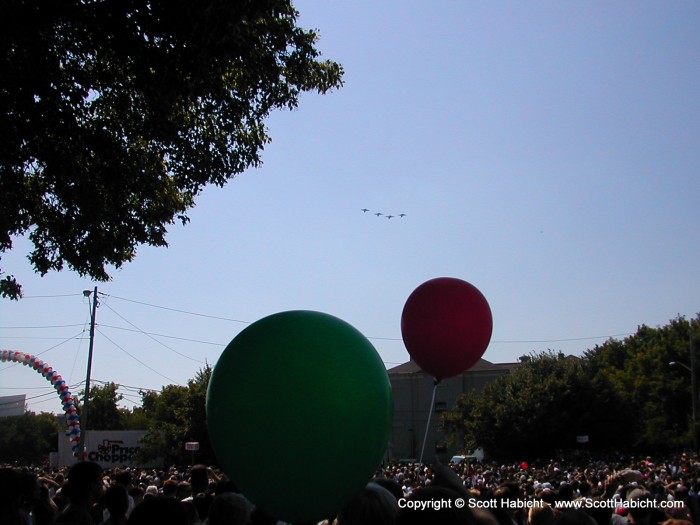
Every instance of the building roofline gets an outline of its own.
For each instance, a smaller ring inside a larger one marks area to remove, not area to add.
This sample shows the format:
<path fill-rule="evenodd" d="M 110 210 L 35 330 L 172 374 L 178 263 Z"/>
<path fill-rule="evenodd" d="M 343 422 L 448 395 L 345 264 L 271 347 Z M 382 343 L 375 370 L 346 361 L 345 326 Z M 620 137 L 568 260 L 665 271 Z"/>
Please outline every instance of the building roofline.
<path fill-rule="evenodd" d="M 503 370 L 509 370 L 520 365 L 518 362 L 506 363 L 493 363 L 482 358 L 464 373 Z M 411 360 L 407 362 L 388 369 L 387 372 L 390 375 L 417 374 L 426 374 L 415 361 Z"/>

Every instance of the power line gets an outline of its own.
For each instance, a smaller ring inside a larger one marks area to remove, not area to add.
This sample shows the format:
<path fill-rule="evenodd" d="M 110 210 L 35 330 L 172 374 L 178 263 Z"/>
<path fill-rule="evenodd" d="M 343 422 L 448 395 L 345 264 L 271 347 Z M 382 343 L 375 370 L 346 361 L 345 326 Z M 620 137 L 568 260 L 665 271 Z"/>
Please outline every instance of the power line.
<path fill-rule="evenodd" d="M 51 390 L 50 392 L 46 392 L 42 394 L 34 395 L 36 396 L 25 397 L 25 402 L 31 400 L 37 399 L 50 396 L 55 396 L 58 394 L 53 387 L 48 386 L 44 388 L 50 388 Z M 72 391 L 81 385 L 83 382 L 72 385 L 69 386 L 69 390 Z M 17 402 L 0 402 L 0 406 L 5 405 L 11 405 Z"/>
<path fill-rule="evenodd" d="M 2 339 L 16 339 L 43 340 L 61 340 L 64 338 L 58 337 L 43 337 L 23 336 L 2 336 Z M 86 338 L 75 338 L 78 340 L 84 340 L 88 338 Z M 162 337 L 166 337 L 168 336 L 164 336 Z"/>
<path fill-rule="evenodd" d="M 107 294 L 100 292 L 100 295 L 120 300 L 142 305 L 151 307 L 175 312 L 190 315 L 214 319 L 247 324 L 251 324 L 251 321 L 242 320 L 216 316 L 188 311 L 157 305 L 116 296 Z"/>
<path fill-rule="evenodd" d="M 122 395 L 122 399 L 126 400 L 131 403 L 138 406 L 138 407 L 143 408 L 143 404 L 142 404 L 141 400 L 137 400 L 125 394 L 120 394 Z"/>
<path fill-rule="evenodd" d="M 138 329 L 131 329 L 112 325 L 100 324 L 98 325 L 103 328 L 108 328 L 136 333 L 141 333 L 145 335 L 150 336 L 160 337 L 177 340 L 188 342 L 192 342 L 197 343 L 215 346 L 224 347 L 226 346 L 226 344 L 181 337 L 157 333 L 150 332 L 146 332 L 142 330 Z"/>
<path fill-rule="evenodd" d="M 47 298 L 57 298 L 70 297 L 81 296 L 84 294 L 80 293 L 72 293 L 70 294 L 65 294 L 45 295 L 23 296 L 22 295 L 22 299 L 26 299 Z"/>
<path fill-rule="evenodd" d="M 109 309 L 120 318 L 136 329 L 140 333 L 148 337 L 165 348 L 173 352 L 194 362 L 203 363 L 202 361 L 193 358 L 183 353 L 177 351 L 145 332 L 133 323 L 128 320 L 111 307 L 110 305 L 105 303 L 105 306 Z"/>
<path fill-rule="evenodd" d="M 98 383 L 106 385 L 112 383 L 116 384 L 119 388 L 123 388 L 128 390 L 132 390 L 138 392 L 144 391 L 153 392 L 160 392 L 160 390 L 143 387 L 140 387 L 125 385 L 121 383 L 117 383 L 114 381 L 105 381 L 96 379 L 92 380 Z"/>
<path fill-rule="evenodd" d="M 48 387 L 45 386 L 41 386 L 43 387 L 0 387 L 0 390 L 44 390 Z"/>
<path fill-rule="evenodd" d="M 148 369 L 167 380 L 174 384 L 179 384 L 178 382 L 164 375 L 158 371 L 143 362 L 127 351 L 107 336 L 100 330 L 96 330 L 104 337 L 120 350 L 139 363 Z"/>
<path fill-rule="evenodd" d="M 48 329 L 63 328 L 70 327 L 83 326 L 79 323 L 75 324 L 57 325 L 33 326 L 0 326 L 0 329 Z"/>
<path fill-rule="evenodd" d="M 82 331 L 74 336 L 70 337 L 55 345 L 47 349 L 32 355 L 39 356 L 44 354 L 72 340 L 78 339 L 79 336 L 84 332 Z M 0 372 L 7 370 L 21 364 L 16 362 L 8 366 L 0 369 Z"/>
<path fill-rule="evenodd" d="M 163 306 L 107 294 L 100 292 L 100 295 L 120 300 L 155 308 L 172 311 L 179 313 L 214 319 L 241 323 L 248 324 L 252 324 L 252 321 L 228 318 L 167 307 Z M 632 333 L 617 334 L 571 338 L 548 339 L 538 340 L 493 340 L 490 344 L 511 344 L 534 343 L 542 343 L 565 342 L 612 338 L 617 337 L 623 337 L 633 335 Z M 399 341 L 403 341 L 403 338 L 389 337 L 367 336 L 367 339 L 374 340 Z M 206 344 L 218 344 L 216 343 L 211 343 L 203 342 Z M 196 343 L 202 341 L 192 341 Z M 171 336 L 162 336 L 166 338 Z"/>
<path fill-rule="evenodd" d="M 634 335 L 633 333 L 623 333 L 621 334 L 616 334 L 599 336 L 595 336 L 575 338 L 554 339 L 544 340 L 511 340 L 491 341 L 491 343 L 501 344 L 518 343 L 540 343 L 561 342 L 578 341 L 598 339 L 607 339 L 617 337 L 624 337 Z"/>

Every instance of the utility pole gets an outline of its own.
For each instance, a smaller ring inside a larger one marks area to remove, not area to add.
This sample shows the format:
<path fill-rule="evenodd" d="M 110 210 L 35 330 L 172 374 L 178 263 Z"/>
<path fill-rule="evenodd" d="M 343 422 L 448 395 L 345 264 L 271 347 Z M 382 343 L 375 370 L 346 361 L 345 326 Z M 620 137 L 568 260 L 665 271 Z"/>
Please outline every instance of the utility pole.
<path fill-rule="evenodd" d="M 90 391 L 90 384 L 92 361 L 94 342 L 95 325 L 96 309 L 98 304 L 97 287 L 95 287 L 93 293 L 93 300 L 91 313 L 90 336 L 88 358 L 87 369 L 82 409 L 80 415 L 82 432 L 81 430 L 79 449 L 79 460 L 84 461 L 85 439 L 87 430 L 88 414 L 88 402 Z M 90 291 L 88 290 L 83 292 L 86 297 L 90 297 Z"/>

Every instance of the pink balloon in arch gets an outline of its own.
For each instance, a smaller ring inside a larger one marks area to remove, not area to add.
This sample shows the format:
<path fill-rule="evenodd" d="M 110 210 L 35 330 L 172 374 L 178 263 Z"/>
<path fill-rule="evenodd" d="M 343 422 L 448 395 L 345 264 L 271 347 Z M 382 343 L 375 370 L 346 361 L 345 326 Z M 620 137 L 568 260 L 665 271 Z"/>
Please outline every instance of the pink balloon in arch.
<path fill-rule="evenodd" d="M 33 369 L 47 379 L 55 389 L 61 400 L 65 414 L 68 426 L 67 435 L 72 443 L 71 448 L 76 457 L 80 447 L 80 437 L 81 433 L 80 420 L 74 398 L 69 390 L 68 386 L 61 376 L 49 365 L 33 355 L 17 351 L 3 349 L 0 355 L 0 361 L 20 363 Z"/>
<path fill-rule="evenodd" d="M 427 281 L 416 288 L 407 299 L 402 313 L 401 322 L 402 337 L 407 350 L 415 362 L 426 372 L 439 380 L 458 375 L 469 369 L 481 358 L 489 344 L 493 327 L 491 310 L 483 294 L 473 285 L 463 280 L 447 277 L 442 277 Z"/>

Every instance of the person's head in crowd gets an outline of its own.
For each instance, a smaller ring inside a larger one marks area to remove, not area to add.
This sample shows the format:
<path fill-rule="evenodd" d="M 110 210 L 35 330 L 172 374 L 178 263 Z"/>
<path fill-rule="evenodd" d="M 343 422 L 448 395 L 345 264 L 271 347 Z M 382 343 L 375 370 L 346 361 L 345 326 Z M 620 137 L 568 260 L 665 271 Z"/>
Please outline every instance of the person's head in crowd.
<path fill-rule="evenodd" d="M 133 499 L 135 505 L 139 504 L 144 499 L 145 492 L 144 488 L 140 486 L 135 486 L 128 491 L 128 493 Z M 157 488 L 156 491 L 157 494 Z"/>
<path fill-rule="evenodd" d="M 130 487 L 132 482 L 132 476 L 130 471 L 125 469 L 126 470 L 118 470 L 114 475 L 114 482 L 120 484 L 127 488 L 127 492 Z"/>
<path fill-rule="evenodd" d="M 63 472 L 59 472 L 54 476 L 54 480 L 59 486 L 62 485 L 65 481 L 65 476 Z"/>
<path fill-rule="evenodd" d="M 87 461 L 81 461 L 70 467 L 67 477 L 67 481 L 63 488 L 64 494 L 72 504 L 81 503 L 88 505 L 98 500 L 102 493 L 103 488 L 102 479 L 102 468 L 98 463 Z"/>
<path fill-rule="evenodd" d="M 533 506 L 528 510 L 527 521 L 527 525 L 553 525 L 556 515 L 552 506 L 543 502 L 543 504 L 538 506 Z"/>
<path fill-rule="evenodd" d="M 192 491 L 190 483 L 186 481 L 180 481 L 177 485 L 176 495 L 176 499 L 181 500 L 188 498 L 192 495 Z"/>
<path fill-rule="evenodd" d="M 383 487 L 373 482 L 371 482 L 351 499 L 338 513 L 337 520 L 338 525 L 392 525 L 395 521 L 398 514 L 398 501 L 390 491 Z"/>
<path fill-rule="evenodd" d="M 166 497 L 176 498 L 177 494 L 178 486 L 179 482 L 174 479 L 168 479 L 163 483 L 162 490 L 162 495 Z"/>
<path fill-rule="evenodd" d="M 434 485 L 447 488 L 459 494 L 463 498 L 467 498 L 469 495 L 461 479 L 451 468 L 436 461 L 433 465 L 432 469 L 434 474 L 433 481 Z"/>
<path fill-rule="evenodd" d="M 591 497 L 592 493 L 592 487 L 591 485 L 588 481 L 584 480 L 579 482 L 578 487 L 578 491 L 581 497 L 586 498 L 587 498 Z"/>
<path fill-rule="evenodd" d="M 247 500 L 241 495 L 231 492 L 227 492 L 222 494 L 215 496 L 210 506 L 207 521 L 209 525 L 249 525 L 251 517 L 251 507 Z"/>
<path fill-rule="evenodd" d="M 197 464 L 192 467 L 190 471 L 190 482 L 192 490 L 192 494 L 195 495 L 206 492 L 208 489 L 209 482 L 208 475 L 208 469 L 205 465 Z"/>
<path fill-rule="evenodd" d="M 386 489 L 395 497 L 397 501 L 403 497 L 403 492 L 400 484 L 396 480 L 382 477 L 377 477 L 372 479 L 372 482 Z"/>
<path fill-rule="evenodd" d="M 128 495 L 125 485 L 116 483 L 107 488 L 103 496 L 103 501 L 104 505 L 109 512 L 109 524 L 115 524 L 126 523 L 126 516 L 129 504 Z"/>
<path fill-rule="evenodd" d="M 655 525 L 660 522 L 665 520 L 666 518 L 662 511 L 657 508 L 653 496 L 647 491 L 640 488 L 629 493 L 628 500 L 631 503 L 628 514 L 628 520 L 633 525 Z"/>
<path fill-rule="evenodd" d="M 562 482 L 558 490 L 558 501 L 570 501 L 574 499 L 574 490 L 572 485 L 566 482 Z"/>
<path fill-rule="evenodd" d="M 152 497 L 146 499 L 134 509 L 127 522 L 128 525 L 188 525 L 188 519 L 187 515 L 183 510 L 182 503 L 172 497 Z"/>
<path fill-rule="evenodd" d="M 557 498 L 557 494 L 551 487 L 551 483 L 544 483 L 545 487 L 536 493 L 537 497 L 546 503 L 550 505 L 554 505 Z"/>

